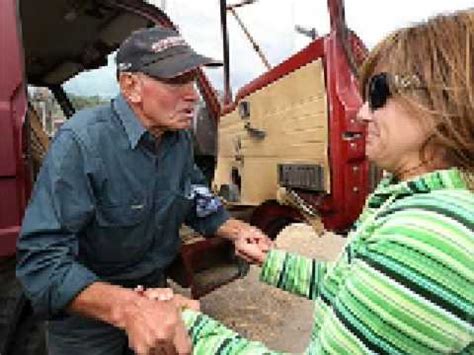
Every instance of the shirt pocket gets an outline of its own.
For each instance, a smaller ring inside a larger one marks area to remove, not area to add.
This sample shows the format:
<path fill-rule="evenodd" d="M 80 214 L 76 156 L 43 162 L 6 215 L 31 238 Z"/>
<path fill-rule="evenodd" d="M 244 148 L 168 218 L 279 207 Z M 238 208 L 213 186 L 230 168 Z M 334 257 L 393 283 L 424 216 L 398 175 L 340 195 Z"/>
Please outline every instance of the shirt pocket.
<path fill-rule="evenodd" d="M 98 205 L 96 211 L 96 219 L 95 226 L 88 232 L 88 256 L 95 262 L 99 264 L 106 264 L 110 266 L 109 271 L 114 272 L 121 268 L 137 264 L 145 255 L 153 242 L 153 238 L 157 230 L 151 220 L 151 212 L 150 207 L 146 202 L 140 203 L 134 203 L 112 206 Z"/>
<path fill-rule="evenodd" d="M 146 215 L 147 209 L 146 203 L 133 203 L 129 204 L 126 204 L 114 206 L 97 206 L 97 222 L 99 226 L 104 227 L 123 227 L 132 226 L 138 224 L 143 221 Z"/>

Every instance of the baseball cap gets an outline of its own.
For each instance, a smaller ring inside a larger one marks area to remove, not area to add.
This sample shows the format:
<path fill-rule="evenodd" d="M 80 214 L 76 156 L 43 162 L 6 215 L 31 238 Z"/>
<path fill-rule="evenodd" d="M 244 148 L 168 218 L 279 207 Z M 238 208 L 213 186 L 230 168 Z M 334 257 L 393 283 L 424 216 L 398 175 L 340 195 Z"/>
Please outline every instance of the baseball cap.
<path fill-rule="evenodd" d="M 208 57 L 197 54 L 175 30 L 162 27 L 153 27 L 135 31 L 125 40 L 119 48 L 116 58 L 117 68 L 119 72 L 141 72 L 158 79 L 170 79 L 201 66 L 222 66 L 221 62 Z"/>

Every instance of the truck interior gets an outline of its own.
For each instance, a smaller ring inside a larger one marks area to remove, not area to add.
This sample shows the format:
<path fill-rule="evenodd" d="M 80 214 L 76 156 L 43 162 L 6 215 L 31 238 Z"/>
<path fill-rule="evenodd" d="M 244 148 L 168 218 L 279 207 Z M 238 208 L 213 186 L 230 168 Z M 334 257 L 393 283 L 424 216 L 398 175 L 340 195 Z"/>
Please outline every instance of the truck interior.
<path fill-rule="evenodd" d="M 59 85 L 84 70 L 94 69 L 107 63 L 106 59 L 133 30 L 144 27 L 152 26 L 154 22 L 137 14 L 116 6 L 112 6 L 106 1 L 77 1 L 51 0 L 47 2 L 40 2 L 39 1 L 20 1 L 20 16 L 21 20 L 25 61 L 25 70 L 29 83 L 40 86 L 52 86 Z"/>
<path fill-rule="evenodd" d="M 19 2 L 19 13 L 24 54 L 24 71 L 29 85 L 48 88 L 53 94 L 67 117 L 69 118 L 75 111 L 61 85 L 71 78 L 85 70 L 91 70 L 107 64 L 107 56 L 114 51 L 128 34 L 137 29 L 153 25 L 152 21 L 125 9 L 110 5 L 106 2 L 90 1 L 76 1 L 54 0 L 43 2 L 27 0 Z M 28 122 L 32 129 L 31 142 L 31 155 L 34 173 L 37 172 L 48 146 L 48 139 L 42 128 L 32 105 L 28 105 Z"/>

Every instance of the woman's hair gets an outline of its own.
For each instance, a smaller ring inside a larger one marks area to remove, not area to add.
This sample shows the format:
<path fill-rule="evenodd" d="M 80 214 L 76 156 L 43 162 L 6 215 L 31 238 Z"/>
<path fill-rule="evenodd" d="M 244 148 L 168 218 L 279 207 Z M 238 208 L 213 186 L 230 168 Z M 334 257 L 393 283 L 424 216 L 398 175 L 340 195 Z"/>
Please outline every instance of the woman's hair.
<path fill-rule="evenodd" d="M 419 87 L 406 90 L 397 90 L 396 86 L 390 88 L 414 115 L 421 118 L 434 131 L 425 143 L 425 148 L 428 144 L 443 148 L 446 153 L 445 159 L 448 164 L 459 168 L 472 177 L 474 172 L 474 96 L 473 92 L 474 80 L 474 8 L 450 14 L 441 15 L 419 24 L 398 30 L 386 38 L 370 53 L 361 70 L 361 88 L 363 95 L 368 81 L 375 70 L 381 70 L 390 74 L 417 78 Z"/>

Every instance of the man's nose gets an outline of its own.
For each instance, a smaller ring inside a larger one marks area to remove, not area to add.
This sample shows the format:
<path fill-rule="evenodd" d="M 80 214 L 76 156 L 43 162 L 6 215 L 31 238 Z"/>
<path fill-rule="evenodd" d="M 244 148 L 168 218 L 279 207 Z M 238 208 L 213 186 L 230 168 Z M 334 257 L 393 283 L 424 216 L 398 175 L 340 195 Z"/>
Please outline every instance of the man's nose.
<path fill-rule="evenodd" d="M 360 108 L 356 116 L 356 118 L 359 122 L 366 123 L 372 121 L 372 113 L 369 107 L 369 105 L 367 101 L 360 107 Z"/>
<path fill-rule="evenodd" d="M 185 100 L 190 101 L 197 101 L 199 100 L 199 96 L 198 92 L 196 88 L 196 85 L 193 81 L 192 83 L 188 83 L 184 85 L 183 90 L 184 90 L 183 93 Z"/>

